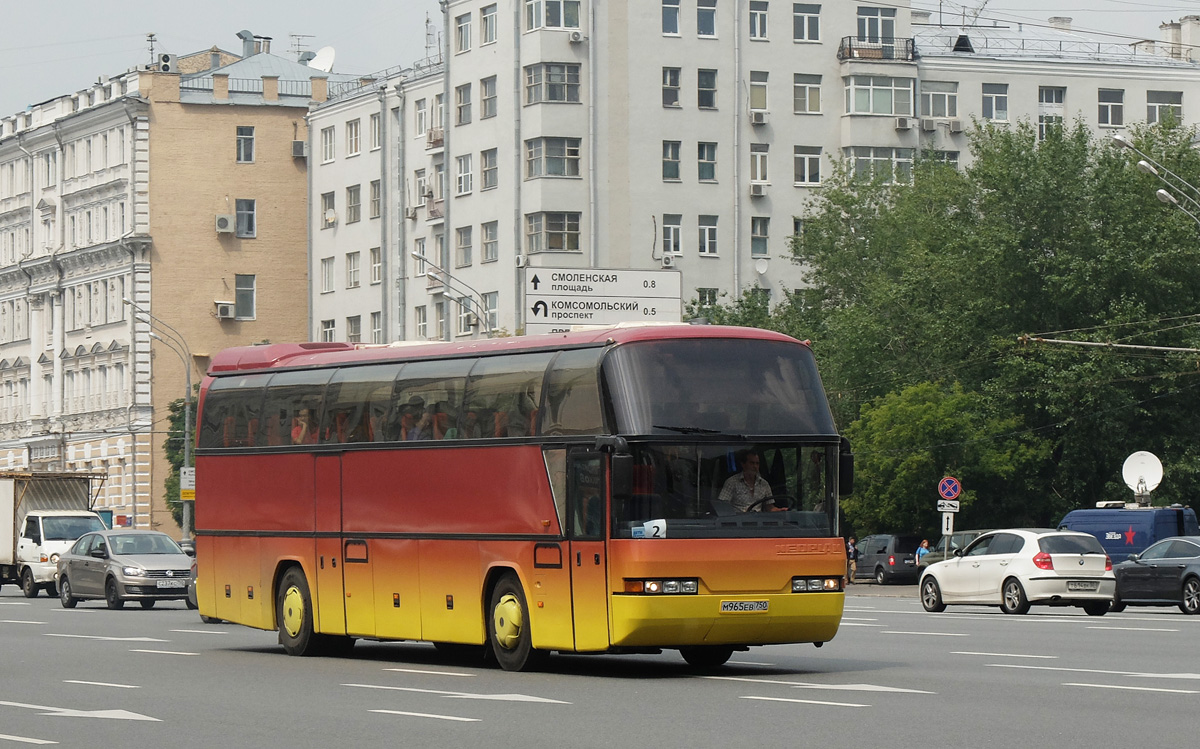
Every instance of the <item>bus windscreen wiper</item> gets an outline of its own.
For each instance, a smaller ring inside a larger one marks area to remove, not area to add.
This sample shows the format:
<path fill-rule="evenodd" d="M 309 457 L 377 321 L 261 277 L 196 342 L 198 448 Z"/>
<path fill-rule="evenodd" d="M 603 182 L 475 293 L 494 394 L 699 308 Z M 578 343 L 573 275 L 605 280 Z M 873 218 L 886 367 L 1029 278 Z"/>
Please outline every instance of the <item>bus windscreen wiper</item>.
<path fill-rule="evenodd" d="M 663 429 L 685 434 L 720 434 L 719 430 L 708 429 L 704 428 L 662 425 L 651 425 L 657 429 Z"/>

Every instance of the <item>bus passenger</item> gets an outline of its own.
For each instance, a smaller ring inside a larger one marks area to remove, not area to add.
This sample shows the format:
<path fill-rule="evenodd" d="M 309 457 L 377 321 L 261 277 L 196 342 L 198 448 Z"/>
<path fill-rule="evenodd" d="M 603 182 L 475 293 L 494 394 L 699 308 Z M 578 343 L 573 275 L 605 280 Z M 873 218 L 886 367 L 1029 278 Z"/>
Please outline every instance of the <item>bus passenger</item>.
<path fill-rule="evenodd" d="M 740 512 L 746 512 L 757 503 L 770 497 L 773 493 L 769 484 L 760 474 L 760 456 L 750 451 L 739 451 L 737 457 L 742 471 L 727 478 L 718 497 L 719 500 L 729 503 Z M 767 503 L 762 501 L 753 511 L 774 510 L 776 507 L 766 507 Z"/>
<path fill-rule="evenodd" d="M 291 433 L 292 444 L 312 444 L 317 442 L 318 430 L 314 419 L 311 410 L 307 408 L 303 408 L 298 413 L 293 422 Z"/>
<path fill-rule="evenodd" d="M 427 440 L 432 438 L 432 409 L 426 409 L 424 400 L 418 396 L 412 396 L 405 407 L 401 419 L 401 440 Z"/>

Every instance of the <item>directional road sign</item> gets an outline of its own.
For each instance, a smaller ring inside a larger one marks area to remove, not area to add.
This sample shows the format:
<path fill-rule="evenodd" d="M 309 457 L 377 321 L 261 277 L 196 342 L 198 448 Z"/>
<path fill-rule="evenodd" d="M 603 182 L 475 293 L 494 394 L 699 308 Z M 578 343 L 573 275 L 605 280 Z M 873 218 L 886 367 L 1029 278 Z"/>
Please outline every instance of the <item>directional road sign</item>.
<path fill-rule="evenodd" d="M 525 271 L 525 330 L 527 334 L 565 332 L 573 325 L 606 325 L 624 322 L 678 322 L 682 321 L 681 274 L 672 270 L 649 270 L 527 267 Z"/>
<path fill-rule="evenodd" d="M 958 500 L 939 500 L 937 503 L 937 510 L 946 513 L 955 513 L 959 511 L 960 504 Z"/>

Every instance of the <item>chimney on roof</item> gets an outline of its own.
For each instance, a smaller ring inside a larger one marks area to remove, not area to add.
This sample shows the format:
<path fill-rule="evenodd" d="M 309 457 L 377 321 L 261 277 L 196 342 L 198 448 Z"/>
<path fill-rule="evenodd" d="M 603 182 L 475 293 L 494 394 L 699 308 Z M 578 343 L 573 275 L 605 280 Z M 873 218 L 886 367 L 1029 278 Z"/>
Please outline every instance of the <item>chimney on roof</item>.
<path fill-rule="evenodd" d="M 1183 59 L 1183 51 L 1181 47 L 1181 22 L 1168 22 L 1160 24 L 1160 28 L 1164 50 L 1167 56 L 1174 59 Z"/>
<path fill-rule="evenodd" d="M 237 32 L 237 37 L 242 40 L 242 58 L 244 59 L 255 55 L 255 38 L 251 31 L 245 30 Z"/>
<path fill-rule="evenodd" d="M 1071 31 L 1072 17 L 1056 16 L 1048 19 L 1049 24 L 1054 28 L 1061 31 Z"/>
<path fill-rule="evenodd" d="M 1180 18 L 1180 30 L 1181 58 L 1194 62 L 1200 60 L 1200 23 L 1200 15 L 1189 15 Z"/>
<path fill-rule="evenodd" d="M 221 57 L 219 49 L 214 45 L 210 50 L 210 69 L 218 69 L 221 65 Z"/>
<path fill-rule="evenodd" d="M 272 39 L 271 37 L 263 36 L 256 36 L 254 37 L 255 47 L 255 53 L 270 53 L 270 46 Z"/>

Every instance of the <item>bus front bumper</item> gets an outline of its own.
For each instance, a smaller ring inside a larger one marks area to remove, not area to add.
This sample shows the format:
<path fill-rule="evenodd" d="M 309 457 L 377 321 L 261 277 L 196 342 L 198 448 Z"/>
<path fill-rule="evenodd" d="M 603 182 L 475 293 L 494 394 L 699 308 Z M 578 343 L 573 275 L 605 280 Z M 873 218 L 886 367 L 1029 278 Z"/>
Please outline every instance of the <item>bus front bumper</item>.
<path fill-rule="evenodd" d="M 824 642 L 831 640 L 837 632 L 844 608 L 844 592 L 808 592 L 795 594 L 737 595 L 612 595 L 612 646 L 617 647 L 674 647 L 698 645 L 745 645 Z"/>

